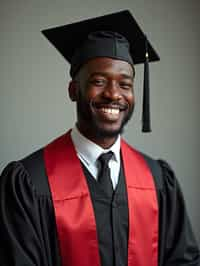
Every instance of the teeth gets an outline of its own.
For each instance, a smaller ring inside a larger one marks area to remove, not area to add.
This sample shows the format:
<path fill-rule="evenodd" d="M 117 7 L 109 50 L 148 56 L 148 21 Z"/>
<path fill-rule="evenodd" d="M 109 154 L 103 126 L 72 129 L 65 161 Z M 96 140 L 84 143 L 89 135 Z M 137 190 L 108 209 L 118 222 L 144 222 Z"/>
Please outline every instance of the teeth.
<path fill-rule="evenodd" d="M 105 108 L 101 108 L 101 110 L 105 113 L 107 113 L 115 115 L 119 114 L 119 109 Z"/>

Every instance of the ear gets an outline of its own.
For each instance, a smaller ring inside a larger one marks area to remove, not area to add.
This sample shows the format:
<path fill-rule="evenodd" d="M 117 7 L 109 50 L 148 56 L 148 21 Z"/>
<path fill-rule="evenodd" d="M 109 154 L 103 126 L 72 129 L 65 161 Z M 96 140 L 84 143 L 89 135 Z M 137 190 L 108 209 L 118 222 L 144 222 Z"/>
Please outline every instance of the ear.
<path fill-rule="evenodd" d="M 72 101 L 76 101 L 77 99 L 78 85 L 76 81 L 72 80 L 73 81 L 70 81 L 68 89 L 69 96 L 71 100 Z"/>

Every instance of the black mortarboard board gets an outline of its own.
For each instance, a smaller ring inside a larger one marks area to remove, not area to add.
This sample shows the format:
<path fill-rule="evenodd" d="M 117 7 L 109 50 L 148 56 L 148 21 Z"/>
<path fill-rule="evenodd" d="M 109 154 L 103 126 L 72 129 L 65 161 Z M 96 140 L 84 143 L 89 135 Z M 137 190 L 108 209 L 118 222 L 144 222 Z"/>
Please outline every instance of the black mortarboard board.
<path fill-rule="evenodd" d="M 143 111 L 143 132 L 147 132 L 151 131 L 150 126 L 149 97 L 149 73 L 148 62 L 154 61 L 158 61 L 159 57 L 131 14 L 128 10 L 125 10 L 120 12 L 110 14 L 66 25 L 44 30 L 42 32 L 46 37 L 58 50 L 71 65 L 70 73 L 72 78 L 80 66 L 90 59 L 95 57 L 104 56 L 112 57 L 127 61 L 131 64 L 145 63 Z M 96 44 L 99 43 L 98 50 Z"/>

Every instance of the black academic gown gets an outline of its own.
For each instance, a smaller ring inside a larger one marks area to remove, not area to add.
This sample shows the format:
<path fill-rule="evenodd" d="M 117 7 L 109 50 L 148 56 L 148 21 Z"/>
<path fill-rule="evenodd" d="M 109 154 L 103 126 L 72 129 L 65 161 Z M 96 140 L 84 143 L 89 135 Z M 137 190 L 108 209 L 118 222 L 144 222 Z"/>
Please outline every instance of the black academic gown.
<path fill-rule="evenodd" d="M 53 205 L 47 179 L 45 172 L 42 149 L 22 161 L 10 163 L 3 172 L 0 181 L 0 266 L 61 266 L 61 261 L 59 252 Z M 182 194 L 178 183 L 173 172 L 165 162 L 160 161 L 162 172 L 162 176 L 156 177 L 155 180 L 157 191 L 159 207 L 159 266 L 183 266 L 190 265 L 195 266 L 200 265 L 199 252 L 197 245 L 192 232 L 191 227 L 186 211 Z"/>

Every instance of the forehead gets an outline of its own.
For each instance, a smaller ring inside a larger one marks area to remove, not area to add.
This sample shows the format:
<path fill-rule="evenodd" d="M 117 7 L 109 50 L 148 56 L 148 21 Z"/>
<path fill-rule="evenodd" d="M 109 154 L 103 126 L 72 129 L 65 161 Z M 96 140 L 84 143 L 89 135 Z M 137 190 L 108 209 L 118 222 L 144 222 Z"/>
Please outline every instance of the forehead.
<path fill-rule="evenodd" d="M 110 57 L 98 57 L 90 60 L 85 64 L 81 67 L 80 72 L 84 75 L 88 76 L 93 75 L 96 73 L 108 74 L 116 74 L 127 75 L 131 77 L 133 77 L 135 72 L 134 68 L 127 62 L 122 60 L 109 58 Z"/>

